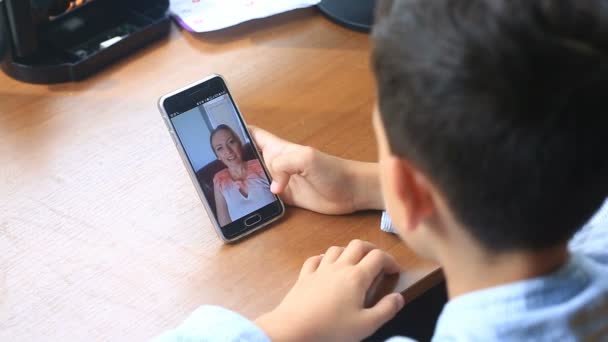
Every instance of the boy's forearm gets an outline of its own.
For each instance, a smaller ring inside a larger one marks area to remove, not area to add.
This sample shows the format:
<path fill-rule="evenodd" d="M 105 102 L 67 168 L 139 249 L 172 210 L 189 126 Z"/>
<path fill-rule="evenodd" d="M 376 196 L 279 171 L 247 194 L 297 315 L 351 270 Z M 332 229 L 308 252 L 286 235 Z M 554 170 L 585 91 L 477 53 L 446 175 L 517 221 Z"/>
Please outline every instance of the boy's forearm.
<path fill-rule="evenodd" d="M 384 210 L 385 208 L 380 185 L 378 163 L 374 163 L 354 161 L 350 161 L 349 169 L 353 187 L 353 202 L 356 211 L 363 210 Z"/>

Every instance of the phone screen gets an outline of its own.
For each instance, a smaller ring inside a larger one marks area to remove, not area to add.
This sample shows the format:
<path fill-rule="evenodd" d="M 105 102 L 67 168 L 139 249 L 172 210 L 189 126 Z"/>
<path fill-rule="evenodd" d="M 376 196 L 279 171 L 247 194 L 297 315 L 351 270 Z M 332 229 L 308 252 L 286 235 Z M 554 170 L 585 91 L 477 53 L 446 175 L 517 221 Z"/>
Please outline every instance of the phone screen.
<path fill-rule="evenodd" d="M 282 214 L 283 208 L 278 198 L 270 190 L 270 178 L 228 90 L 222 78 L 215 77 L 166 99 L 164 105 L 175 134 L 185 153 L 210 210 L 225 237 L 231 239 L 252 230 Z"/>

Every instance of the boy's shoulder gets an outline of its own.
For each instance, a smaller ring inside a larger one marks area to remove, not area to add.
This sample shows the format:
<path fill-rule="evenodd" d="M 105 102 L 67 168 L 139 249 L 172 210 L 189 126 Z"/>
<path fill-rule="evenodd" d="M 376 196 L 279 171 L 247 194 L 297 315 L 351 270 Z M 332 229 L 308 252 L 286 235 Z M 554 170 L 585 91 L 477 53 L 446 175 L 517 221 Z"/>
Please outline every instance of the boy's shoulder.
<path fill-rule="evenodd" d="M 568 263 L 559 270 L 549 275 L 472 293 L 454 299 L 445 306 L 437 325 L 434 340 L 454 339 L 463 340 L 528 340 L 532 339 L 549 340 L 594 340 L 608 338 L 608 323 L 605 319 L 605 314 L 608 310 L 608 201 L 603 208 L 574 238 L 570 243 L 571 257 Z"/>
<path fill-rule="evenodd" d="M 608 265 L 608 199 L 602 207 L 593 217 L 571 240 L 569 244 L 569 248 L 573 253 L 585 255 L 604 265 Z"/>

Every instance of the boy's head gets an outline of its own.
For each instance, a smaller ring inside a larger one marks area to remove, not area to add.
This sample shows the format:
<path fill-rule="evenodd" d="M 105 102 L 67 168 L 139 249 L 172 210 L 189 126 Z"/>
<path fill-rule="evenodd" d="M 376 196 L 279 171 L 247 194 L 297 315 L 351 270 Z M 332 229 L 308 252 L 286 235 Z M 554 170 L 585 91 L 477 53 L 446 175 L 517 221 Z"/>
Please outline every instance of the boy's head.
<path fill-rule="evenodd" d="M 373 59 L 379 92 L 377 126 L 379 133 L 381 160 L 392 160 L 384 164 L 383 179 L 387 206 L 394 217 L 402 235 L 426 218 L 434 219 L 440 207 L 437 196 L 446 204 L 450 214 L 481 246 L 493 251 L 539 250 L 564 244 L 601 204 L 608 193 L 608 6 L 605 1 L 583 0 L 558 1 L 504 0 L 405 0 L 401 1 L 380 1 L 373 37 L 374 44 Z"/>

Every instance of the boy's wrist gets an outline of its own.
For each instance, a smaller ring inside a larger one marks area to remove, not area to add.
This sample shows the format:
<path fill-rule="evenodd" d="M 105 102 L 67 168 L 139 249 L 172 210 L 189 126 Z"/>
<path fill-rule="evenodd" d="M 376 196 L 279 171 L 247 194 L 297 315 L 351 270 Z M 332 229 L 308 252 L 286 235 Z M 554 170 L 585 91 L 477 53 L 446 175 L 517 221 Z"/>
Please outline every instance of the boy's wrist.
<path fill-rule="evenodd" d="M 368 210 L 384 210 L 384 205 L 379 178 L 378 163 L 351 161 L 355 165 L 349 165 L 349 174 L 353 188 L 353 205 L 355 211 Z"/>
<path fill-rule="evenodd" d="M 266 313 L 257 318 L 254 322 L 267 336 L 271 341 L 283 341 L 282 334 L 281 332 L 277 331 L 277 326 L 276 322 L 273 322 L 272 318 L 271 313 Z"/>
<path fill-rule="evenodd" d="M 283 342 L 281 341 L 294 342 L 304 341 L 308 340 L 304 338 L 297 333 L 297 328 L 292 325 L 285 324 L 275 312 L 271 310 L 271 312 L 264 314 L 257 318 L 254 322 L 267 336 L 272 342 Z"/>

